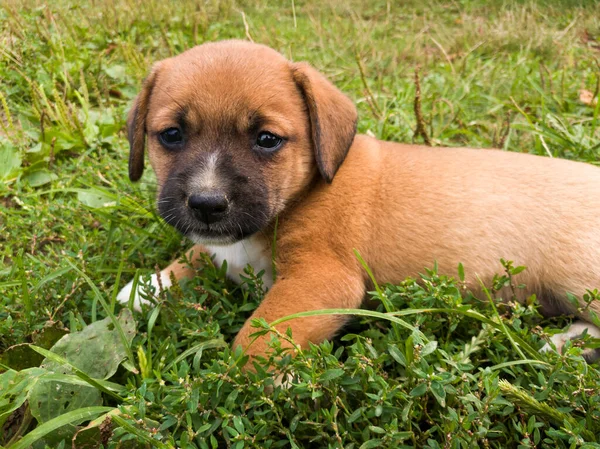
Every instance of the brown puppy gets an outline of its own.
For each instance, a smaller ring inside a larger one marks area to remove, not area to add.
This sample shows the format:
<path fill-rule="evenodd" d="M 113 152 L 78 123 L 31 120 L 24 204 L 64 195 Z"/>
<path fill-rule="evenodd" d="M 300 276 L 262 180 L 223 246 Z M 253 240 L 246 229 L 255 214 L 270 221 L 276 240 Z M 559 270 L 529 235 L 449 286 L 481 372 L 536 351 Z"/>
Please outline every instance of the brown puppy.
<path fill-rule="evenodd" d="M 566 298 L 567 291 L 581 298 L 587 288 L 600 288 L 600 169 L 586 164 L 494 150 L 420 147 L 384 142 L 356 133 L 357 112 L 351 101 L 308 64 L 290 62 L 270 48 L 241 41 L 227 41 L 202 45 L 155 64 L 129 116 L 130 177 L 134 182 L 142 176 L 145 141 L 158 182 L 158 208 L 163 218 L 197 244 L 192 250 L 215 254 L 217 264 L 227 259 L 230 277 L 236 278 L 248 263 L 265 272 L 265 283 L 271 288 L 254 315 L 270 322 L 293 313 L 317 309 L 360 307 L 369 282 L 352 250 L 357 248 L 380 282 L 398 282 L 437 262 L 441 273 L 454 274 L 460 262 L 472 276 L 466 280 L 471 290 L 478 290 L 477 274 L 488 285 L 494 273 L 501 271 L 500 257 L 529 267 L 518 279 L 528 286 L 523 296 L 536 292 L 546 314 L 578 313 Z M 295 341 L 302 346 L 330 338 L 344 325 L 344 317 L 323 316 L 292 320 L 281 325 L 281 331 L 291 325 Z M 249 345 L 252 328 L 246 323 L 233 344 L 243 346 L 252 355 L 265 353 L 266 338 Z M 170 271 L 179 279 L 194 274 L 193 270 L 176 261 L 161 273 L 162 285 L 168 287 Z M 275 284 L 271 277 L 273 226 L 278 217 Z M 577 334 L 588 328 L 590 333 L 600 335 L 594 326 L 577 324 Z M 129 300 L 131 284 L 118 295 L 121 301 Z M 600 311 L 600 304 L 592 303 L 591 310 Z"/>

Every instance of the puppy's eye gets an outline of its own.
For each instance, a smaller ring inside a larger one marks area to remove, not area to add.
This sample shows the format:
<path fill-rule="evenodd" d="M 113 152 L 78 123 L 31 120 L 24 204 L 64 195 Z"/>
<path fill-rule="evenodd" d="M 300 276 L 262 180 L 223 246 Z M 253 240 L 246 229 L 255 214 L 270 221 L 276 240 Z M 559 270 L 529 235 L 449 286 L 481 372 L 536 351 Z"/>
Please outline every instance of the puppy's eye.
<path fill-rule="evenodd" d="M 183 136 L 181 131 L 177 128 L 169 128 L 159 133 L 159 139 L 164 146 L 170 147 L 180 145 L 183 141 Z"/>
<path fill-rule="evenodd" d="M 267 131 L 263 131 L 258 134 L 256 141 L 256 146 L 262 149 L 273 151 L 279 149 L 283 142 L 283 139 Z"/>

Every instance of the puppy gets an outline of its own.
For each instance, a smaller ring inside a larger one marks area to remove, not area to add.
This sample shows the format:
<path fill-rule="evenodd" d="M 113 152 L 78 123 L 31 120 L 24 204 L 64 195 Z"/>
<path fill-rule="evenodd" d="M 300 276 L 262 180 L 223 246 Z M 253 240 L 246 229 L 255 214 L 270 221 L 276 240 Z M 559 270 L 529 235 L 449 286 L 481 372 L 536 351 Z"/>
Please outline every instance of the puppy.
<path fill-rule="evenodd" d="M 459 148 L 433 148 L 385 142 L 356 133 L 357 113 L 352 101 L 307 63 L 292 63 L 269 47 L 236 40 L 204 44 L 154 65 L 127 119 L 130 146 L 129 175 L 133 182 L 142 176 L 145 145 L 158 182 L 158 209 L 164 220 L 195 242 L 192 253 L 208 252 L 218 265 L 227 260 L 228 274 L 235 280 L 247 264 L 264 273 L 269 292 L 253 315 L 269 322 L 294 313 L 319 309 L 360 307 L 370 282 L 352 250 L 358 250 L 380 283 L 397 283 L 437 261 L 440 273 L 455 274 L 460 262 L 471 275 L 465 280 L 473 292 L 479 291 L 478 275 L 488 286 L 494 274 L 501 271 L 500 257 L 528 267 L 518 280 L 527 286 L 520 299 L 536 292 L 545 315 L 577 314 L 583 321 L 574 328 L 600 336 L 600 331 L 584 321 L 590 318 L 571 304 L 566 293 L 581 297 L 588 288 L 600 288 L 600 169 L 581 163 L 502 151 Z M 343 316 L 319 316 L 292 320 L 280 325 L 281 332 L 290 325 L 295 342 L 302 346 L 331 338 L 345 324 Z M 251 341 L 252 329 L 248 320 L 234 341 L 252 356 L 265 354 L 268 338 Z M 170 285 L 170 272 L 178 279 L 194 275 L 194 269 L 176 261 L 160 273 L 163 288 Z M 127 303 L 131 293 L 131 282 L 118 296 Z M 600 304 L 592 303 L 589 309 L 599 313 Z M 276 281 L 272 276 L 272 263 L 276 268 Z"/>

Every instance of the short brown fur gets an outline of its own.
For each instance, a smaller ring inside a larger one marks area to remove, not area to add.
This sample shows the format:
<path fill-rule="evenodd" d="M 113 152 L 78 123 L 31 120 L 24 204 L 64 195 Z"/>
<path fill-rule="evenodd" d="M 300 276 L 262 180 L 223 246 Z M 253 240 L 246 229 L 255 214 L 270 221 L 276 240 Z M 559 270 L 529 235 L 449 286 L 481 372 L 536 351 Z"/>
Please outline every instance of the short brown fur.
<path fill-rule="evenodd" d="M 246 127 L 249 112 L 257 111 L 266 116 L 269 129 L 289 137 L 285 147 L 268 162 L 260 166 L 261 177 L 248 182 L 262 184 L 268 193 L 268 224 L 253 236 L 269 249 L 274 218 L 278 217 L 276 258 L 277 280 L 253 315 L 269 322 L 293 313 L 326 308 L 357 308 L 364 300 L 367 278 L 352 251 L 357 248 L 380 282 L 398 282 L 437 262 L 441 273 L 455 274 L 459 263 L 464 264 L 469 289 L 478 292 L 480 280 L 488 286 L 494 274 L 501 271 L 500 257 L 528 267 L 518 280 L 528 286 L 523 295 L 537 293 L 548 313 L 573 312 L 565 294 L 583 295 L 586 288 L 600 287 L 600 169 L 587 164 L 494 150 L 422 147 L 386 142 L 355 133 L 356 111 L 350 100 L 308 65 L 291 63 L 269 48 L 235 40 L 199 46 L 177 57 L 160 62 L 142 90 L 130 122 L 132 180 L 139 178 L 142 163 L 141 130 L 147 130 L 150 159 L 161 189 L 169 182 L 169 172 L 179 165 L 193 164 L 229 132 Z M 343 326 L 343 319 L 323 316 L 292 320 L 280 326 L 281 331 L 291 325 L 295 341 L 302 346 L 331 338 Z M 191 137 L 184 153 L 166 152 L 153 136 L 158 130 L 178 125 L 173 120 L 176 111 L 185 113 Z M 252 355 L 265 354 L 266 338 L 250 344 L 251 328 L 248 321 L 235 340 Z M 164 270 L 180 278 L 194 275 L 194 270 L 176 261 Z M 238 148 L 232 163 L 249 167 L 248 149 Z M 593 303 L 591 309 L 600 313 L 600 305 Z M 191 249 L 197 254 L 202 244 Z"/>

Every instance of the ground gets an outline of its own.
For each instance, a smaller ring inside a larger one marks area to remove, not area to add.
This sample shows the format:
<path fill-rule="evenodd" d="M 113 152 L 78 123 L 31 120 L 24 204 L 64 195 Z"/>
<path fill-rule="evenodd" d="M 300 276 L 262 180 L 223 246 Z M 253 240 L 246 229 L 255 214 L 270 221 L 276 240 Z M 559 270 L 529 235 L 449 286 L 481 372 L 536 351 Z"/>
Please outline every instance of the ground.
<path fill-rule="evenodd" d="M 436 273 L 433 260 L 419 282 L 410 279 L 397 286 L 381 286 L 372 294 L 381 307 L 356 318 L 337 340 L 307 349 L 297 357 L 266 360 L 292 377 L 287 388 L 274 387 L 273 374 L 258 365 L 256 374 L 241 373 L 242 354 L 229 352 L 228 344 L 264 294 L 259 274 L 248 271 L 245 290 L 228 281 L 207 259 L 197 278 L 169 292 L 158 292 L 154 306 L 132 313 L 115 304 L 116 293 L 130 278 L 148 276 L 190 245 L 157 218 L 153 204 L 155 180 L 148 169 L 138 185 L 128 182 L 124 117 L 151 63 L 202 42 L 235 37 L 267 44 L 294 60 L 308 60 L 359 105 L 359 131 L 390 140 L 452 146 L 491 147 L 599 164 L 600 6 L 594 1 L 345 1 L 159 1 L 99 0 L 87 2 L 5 0 L 0 6 L 0 370 L 0 445 L 12 448 L 106 447 L 210 448 L 223 447 L 344 447 L 348 448 L 401 447 L 600 447 L 600 401 L 598 367 L 583 361 L 581 343 L 566 346 L 564 354 L 537 353 L 548 337 L 570 323 L 570 318 L 543 320 L 533 297 L 524 305 L 494 301 L 494 290 L 508 283 L 519 289 L 519 270 L 507 262 L 485 297 L 472 298 L 461 287 L 461 281 Z M 419 113 L 415 109 L 416 72 L 420 82 Z M 599 297 L 591 285 L 587 301 Z"/>

